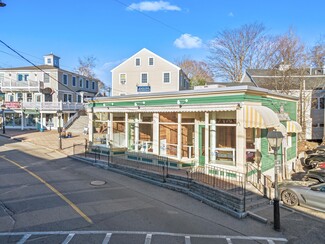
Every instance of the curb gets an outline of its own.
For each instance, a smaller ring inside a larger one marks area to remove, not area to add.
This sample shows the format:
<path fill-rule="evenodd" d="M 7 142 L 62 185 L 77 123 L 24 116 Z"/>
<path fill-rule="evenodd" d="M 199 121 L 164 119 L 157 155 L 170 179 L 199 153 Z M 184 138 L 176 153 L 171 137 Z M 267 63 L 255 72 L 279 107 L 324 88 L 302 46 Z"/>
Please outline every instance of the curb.
<path fill-rule="evenodd" d="M 268 223 L 268 219 L 254 213 L 250 211 L 247 211 L 247 216 L 248 216 L 253 219 L 262 223 L 266 224 Z"/>

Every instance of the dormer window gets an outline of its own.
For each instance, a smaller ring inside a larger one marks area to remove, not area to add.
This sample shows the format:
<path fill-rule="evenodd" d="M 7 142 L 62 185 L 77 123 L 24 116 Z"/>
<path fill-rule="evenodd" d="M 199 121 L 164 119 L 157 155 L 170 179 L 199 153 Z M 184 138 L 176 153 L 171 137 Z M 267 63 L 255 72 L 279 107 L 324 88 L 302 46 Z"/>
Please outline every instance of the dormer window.
<path fill-rule="evenodd" d="M 141 61 L 140 58 L 136 58 L 135 63 L 136 66 L 140 66 L 141 65 Z"/>
<path fill-rule="evenodd" d="M 51 58 L 48 58 L 47 61 L 48 64 L 51 64 L 52 63 Z"/>

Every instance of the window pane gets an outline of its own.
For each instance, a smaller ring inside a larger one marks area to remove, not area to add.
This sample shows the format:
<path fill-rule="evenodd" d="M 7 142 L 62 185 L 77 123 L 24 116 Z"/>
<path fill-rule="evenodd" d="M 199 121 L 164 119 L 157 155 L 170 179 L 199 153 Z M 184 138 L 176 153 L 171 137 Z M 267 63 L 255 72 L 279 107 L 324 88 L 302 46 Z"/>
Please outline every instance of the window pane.
<path fill-rule="evenodd" d="M 141 74 L 141 82 L 143 83 L 147 83 L 147 74 Z"/>
<path fill-rule="evenodd" d="M 168 73 L 164 73 L 163 78 L 164 76 L 164 83 L 169 83 L 170 81 L 170 74 Z"/>

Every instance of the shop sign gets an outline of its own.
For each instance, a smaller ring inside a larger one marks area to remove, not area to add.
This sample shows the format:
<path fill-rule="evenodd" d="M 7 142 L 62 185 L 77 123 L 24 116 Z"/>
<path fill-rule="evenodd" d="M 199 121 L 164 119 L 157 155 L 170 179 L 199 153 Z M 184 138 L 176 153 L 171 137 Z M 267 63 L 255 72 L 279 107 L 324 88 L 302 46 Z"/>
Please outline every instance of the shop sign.
<path fill-rule="evenodd" d="M 150 92 L 151 91 L 151 87 L 149 86 L 137 86 L 137 92 Z"/>
<path fill-rule="evenodd" d="M 221 124 L 236 124 L 236 119 L 218 119 L 217 118 L 216 123 Z"/>
<path fill-rule="evenodd" d="M 20 102 L 4 102 L 5 107 L 10 109 L 13 108 L 13 109 L 17 108 L 21 108 L 21 106 Z"/>

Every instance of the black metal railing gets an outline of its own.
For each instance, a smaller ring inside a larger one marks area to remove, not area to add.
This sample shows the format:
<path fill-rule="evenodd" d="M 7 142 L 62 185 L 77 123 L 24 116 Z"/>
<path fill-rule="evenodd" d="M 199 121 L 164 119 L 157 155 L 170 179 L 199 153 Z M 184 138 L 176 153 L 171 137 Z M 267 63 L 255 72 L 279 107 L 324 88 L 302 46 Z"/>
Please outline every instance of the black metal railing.
<path fill-rule="evenodd" d="M 191 178 L 195 181 L 208 185 L 211 187 L 216 188 L 230 192 L 235 194 L 244 195 L 245 193 L 245 174 L 239 172 L 226 169 L 214 166 L 209 165 L 207 166 L 197 166 L 191 170 Z"/>

